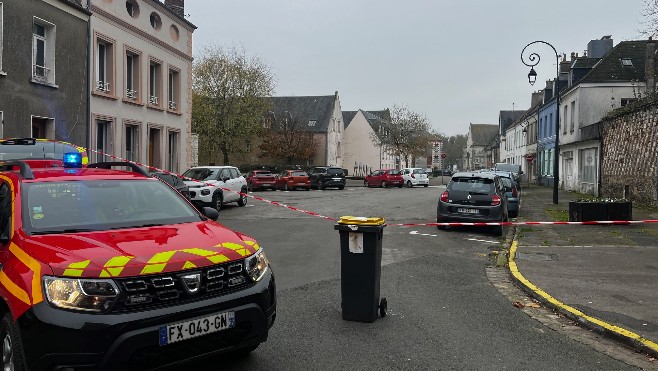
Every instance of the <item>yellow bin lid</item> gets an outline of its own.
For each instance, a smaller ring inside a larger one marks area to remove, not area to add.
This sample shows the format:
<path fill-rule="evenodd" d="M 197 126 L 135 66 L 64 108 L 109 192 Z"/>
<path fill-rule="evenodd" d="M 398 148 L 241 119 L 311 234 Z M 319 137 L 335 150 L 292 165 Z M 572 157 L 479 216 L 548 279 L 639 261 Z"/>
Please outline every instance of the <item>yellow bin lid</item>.
<path fill-rule="evenodd" d="M 384 218 L 376 217 L 364 217 L 346 216 L 342 216 L 338 222 L 338 224 L 351 225 L 375 226 L 381 226 L 385 224 Z"/>

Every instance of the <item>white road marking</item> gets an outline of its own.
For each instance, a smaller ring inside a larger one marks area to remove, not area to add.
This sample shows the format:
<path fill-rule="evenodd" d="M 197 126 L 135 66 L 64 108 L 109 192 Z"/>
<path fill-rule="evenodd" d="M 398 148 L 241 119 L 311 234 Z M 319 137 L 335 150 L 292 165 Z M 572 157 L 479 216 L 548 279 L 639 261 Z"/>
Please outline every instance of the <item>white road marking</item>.
<path fill-rule="evenodd" d="M 481 240 L 482 239 L 470 238 L 463 238 L 466 240 L 491 244 L 495 244 L 499 243 L 499 241 Z M 438 237 L 438 235 L 437 234 L 433 234 L 421 233 L 417 231 L 410 231 L 409 234 L 412 235 L 425 236 Z"/>
<path fill-rule="evenodd" d="M 466 238 L 466 240 L 479 242 L 488 243 L 498 243 L 498 241 L 495 241 L 483 240 L 471 238 Z"/>

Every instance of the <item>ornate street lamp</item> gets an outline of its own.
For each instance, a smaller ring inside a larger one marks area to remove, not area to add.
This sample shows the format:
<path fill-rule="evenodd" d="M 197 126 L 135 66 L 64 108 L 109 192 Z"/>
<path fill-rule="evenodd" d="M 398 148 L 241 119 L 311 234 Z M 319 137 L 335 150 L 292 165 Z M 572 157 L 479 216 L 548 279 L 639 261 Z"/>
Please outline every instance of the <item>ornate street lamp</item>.
<path fill-rule="evenodd" d="M 560 99 L 558 86 L 560 71 L 559 73 L 560 61 L 559 56 L 555 48 L 550 43 L 540 40 L 538 41 L 534 41 L 526 45 L 521 52 L 521 59 L 524 64 L 532 68 L 528 74 L 528 80 L 531 85 L 535 84 L 537 74 L 533 67 L 537 65 L 540 61 L 540 56 L 536 53 L 529 54 L 527 59 L 529 63 L 524 60 L 524 51 L 530 46 L 534 44 L 541 43 L 550 46 L 555 53 L 556 61 L 556 77 L 554 87 L 556 98 L 556 108 L 555 142 L 553 158 L 553 172 L 554 176 L 553 193 L 553 203 L 558 204 L 559 165 L 558 162 L 559 131 Z"/>

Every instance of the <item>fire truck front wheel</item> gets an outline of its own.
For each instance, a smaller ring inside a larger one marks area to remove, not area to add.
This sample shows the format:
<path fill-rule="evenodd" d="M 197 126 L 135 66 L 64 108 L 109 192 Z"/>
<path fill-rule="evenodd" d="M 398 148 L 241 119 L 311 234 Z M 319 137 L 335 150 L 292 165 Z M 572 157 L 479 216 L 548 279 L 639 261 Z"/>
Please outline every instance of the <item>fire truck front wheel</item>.
<path fill-rule="evenodd" d="M 16 371 L 25 369 L 24 365 L 20 335 L 16 327 L 13 319 L 10 313 L 6 312 L 4 315 L 0 323 L 0 337 L 2 349 L 2 370 L 14 370 Z"/>

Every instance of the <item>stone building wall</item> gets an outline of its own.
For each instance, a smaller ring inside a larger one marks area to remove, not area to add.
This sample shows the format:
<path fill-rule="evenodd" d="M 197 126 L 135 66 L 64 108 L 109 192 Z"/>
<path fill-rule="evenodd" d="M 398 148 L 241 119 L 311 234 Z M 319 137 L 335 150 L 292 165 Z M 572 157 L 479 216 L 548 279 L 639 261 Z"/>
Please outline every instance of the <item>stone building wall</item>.
<path fill-rule="evenodd" d="M 626 198 L 639 205 L 658 206 L 657 184 L 658 172 L 658 102 L 651 102 L 632 109 L 627 108 L 621 113 L 605 118 L 602 123 L 602 153 L 601 176 L 601 195 L 605 197 Z"/>

